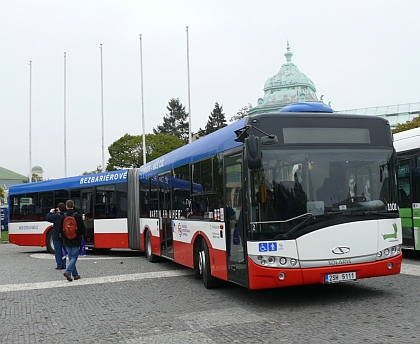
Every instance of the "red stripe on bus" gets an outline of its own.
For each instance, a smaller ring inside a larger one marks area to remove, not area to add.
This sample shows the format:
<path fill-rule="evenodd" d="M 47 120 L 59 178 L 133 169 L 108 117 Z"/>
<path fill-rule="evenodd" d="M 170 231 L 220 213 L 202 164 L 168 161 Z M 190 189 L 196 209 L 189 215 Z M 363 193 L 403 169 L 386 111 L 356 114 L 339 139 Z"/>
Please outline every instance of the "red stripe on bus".
<path fill-rule="evenodd" d="M 95 233 L 94 236 L 94 247 L 97 248 L 129 248 L 128 243 L 128 233 Z"/>
<path fill-rule="evenodd" d="M 369 263 L 347 265 L 326 267 L 298 269 L 284 269 L 263 267 L 256 264 L 248 257 L 248 261 L 250 289 L 257 289 L 274 288 L 301 285 L 318 284 L 323 284 L 326 273 L 327 274 L 353 272 L 357 272 L 357 279 L 391 275 L 400 273 L 402 260 L 402 254 L 391 258 Z M 279 280 L 279 275 L 282 271 L 286 277 L 284 280 Z M 388 269 L 389 262 L 393 264 L 392 269 Z"/>
<path fill-rule="evenodd" d="M 36 246 L 45 247 L 46 245 L 46 235 L 45 233 L 37 234 L 30 234 L 27 233 L 23 234 L 9 234 L 9 242 L 15 244 L 19 246 Z"/>

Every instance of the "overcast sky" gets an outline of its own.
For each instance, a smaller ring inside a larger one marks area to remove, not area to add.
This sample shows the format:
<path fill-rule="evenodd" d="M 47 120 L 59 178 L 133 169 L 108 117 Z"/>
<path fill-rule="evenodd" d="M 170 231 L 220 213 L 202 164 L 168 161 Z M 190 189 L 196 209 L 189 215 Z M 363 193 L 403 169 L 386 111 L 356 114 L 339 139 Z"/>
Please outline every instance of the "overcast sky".
<path fill-rule="evenodd" d="M 336 110 L 419 102 L 420 86 L 419 1 L 371 0 L 336 1 L 228 0 L 167 0 L 61 0 L 0 0 L 0 121 L 1 131 L 0 166 L 25 175 L 29 175 L 29 152 L 31 147 L 32 164 L 44 168 L 44 179 L 64 177 L 64 99 L 66 99 L 67 177 L 94 170 L 102 162 L 101 57 L 101 43 L 103 62 L 103 97 L 105 162 L 109 157 L 107 147 L 125 134 L 142 135 L 142 113 L 139 33 L 142 36 L 145 133 L 152 133 L 152 129 L 163 122 L 168 101 L 178 97 L 188 112 L 187 37 L 185 26 L 189 26 L 190 94 L 193 132 L 204 127 L 216 101 L 223 106 L 227 121 L 249 102 L 254 106 L 264 94 L 263 87 L 266 80 L 276 74 L 284 63 L 287 39 L 293 53 L 292 62 L 313 81 L 320 96 Z M 32 61 L 32 100 L 30 105 L 30 61 Z M 66 55 L 66 94 L 64 90 L 64 51 Z"/>

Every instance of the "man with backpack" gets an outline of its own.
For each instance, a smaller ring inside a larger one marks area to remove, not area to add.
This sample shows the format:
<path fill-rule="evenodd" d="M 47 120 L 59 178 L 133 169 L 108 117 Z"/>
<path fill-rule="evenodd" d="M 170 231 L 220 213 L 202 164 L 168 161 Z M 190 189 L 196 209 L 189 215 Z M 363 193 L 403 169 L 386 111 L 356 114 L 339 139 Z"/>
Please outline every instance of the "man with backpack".
<path fill-rule="evenodd" d="M 68 281 L 78 280 L 80 277 L 76 267 L 76 263 L 79 255 L 79 251 L 81 243 L 81 236 L 86 234 L 86 229 L 81 215 L 74 211 L 74 202 L 71 200 L 67 200 L 65 205 L 66 207 L 66 211 L 61 219 L 60 228 L 60 233 L 63 239 L 63 245 L 68 255 L 69 263 L 66 270 L 63 275 L 67 278 Z"/>

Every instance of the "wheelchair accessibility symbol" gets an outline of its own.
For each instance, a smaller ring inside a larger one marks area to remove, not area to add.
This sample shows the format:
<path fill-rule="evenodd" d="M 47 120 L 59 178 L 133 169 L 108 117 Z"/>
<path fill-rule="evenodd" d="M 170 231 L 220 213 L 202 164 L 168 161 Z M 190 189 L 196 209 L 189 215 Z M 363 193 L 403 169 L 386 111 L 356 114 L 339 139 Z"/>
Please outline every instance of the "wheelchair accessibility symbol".
<path fill-rule="evenodd" d="M 260 243 L 259 246 L 259 252 L 267 252 L 268 250 L 268 243 Z"/>

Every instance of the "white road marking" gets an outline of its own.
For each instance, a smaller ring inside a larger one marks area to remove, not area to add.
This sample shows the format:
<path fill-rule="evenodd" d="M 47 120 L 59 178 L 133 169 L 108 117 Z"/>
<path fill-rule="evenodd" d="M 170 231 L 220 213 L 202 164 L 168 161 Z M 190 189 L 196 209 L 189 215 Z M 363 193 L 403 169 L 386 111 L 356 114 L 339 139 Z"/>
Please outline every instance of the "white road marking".
<path fill-rule="evenodd" d="M 415 276 L 420 276 L 420 265 L 408 264 L 402 264 L 401 270 L 401 274 L 403 274 Z"/>
<path fill-rule="evenodd" d="M 147 279 L 163 278 L 189 275 L 193 274 L 193 270 L 186 269 L 184 270 L 175 270 L 156 272 L 152 272 L 132 274 L 122 275 L 107 276 L 92 278 L 82 278 L 76 281 L 70 282 L 66 280 L 64 276 L 60 276 L 62 279 L 58 281 L 52 281 L 32 283 L 10 284 L 0 285 L 0 292 L 20 291 L 25 290 L 47 289 L 54 288 L 71 287 L 83 285 L 99 284 L 104 283 L 111 283 L 127 281 L 133 281 Z"/>
<path fill-rule="evenodd" d="M 30 283 L 10 284 L 0 285 L 0 293 L 5 292 L 28 290 L 34 290 L 55 288 L 72 287 L 83 285 L 99 284 L 104 283 L 110 283 L 139 280 L 160 278 L 175 277 L 189 275 L 193 275 L 193 270 L 189 269 L 185 269 L 181 270 L 172 270 L 157 272 L 153 272 L 130 274 L 122 275 L 106 276 L 91 278 L 82 278 L 79 280 L 71 282 L 68 281 L 61 275 L 62 280 L 42 282 Z M 416 276 L 420 276 L 420 265 L 408 264 L 402 264 L 401 274 Z M 121 257 L 110 258 L 110 257 L 102 258 L 103 259 L 120 259 Z M 41 258 L 38 253 L 36 258 Z M 86 256 L 81 259 L 88 259 Z M 43 259 L 50 259 L 49 257 Z M 90 259 L 97 259 L 93 257 Z"/>
<path fill-rule="evenodd" d="M 87 256 L 79 256 L 78 259 L 87 260 L 101 260 L 118 259 L 137 258 L 139 258 L 135 256 L 129 257 L 114 256 L 110 257 L 93 256 L 89 256 L 89 254 L 85 255 Z M 36 254 L 31 254 L 30 257 L 38 259 L 45 259 L 54 260 L 55 258 L 54 254 L 44 253 L 34 253 Z"/>

